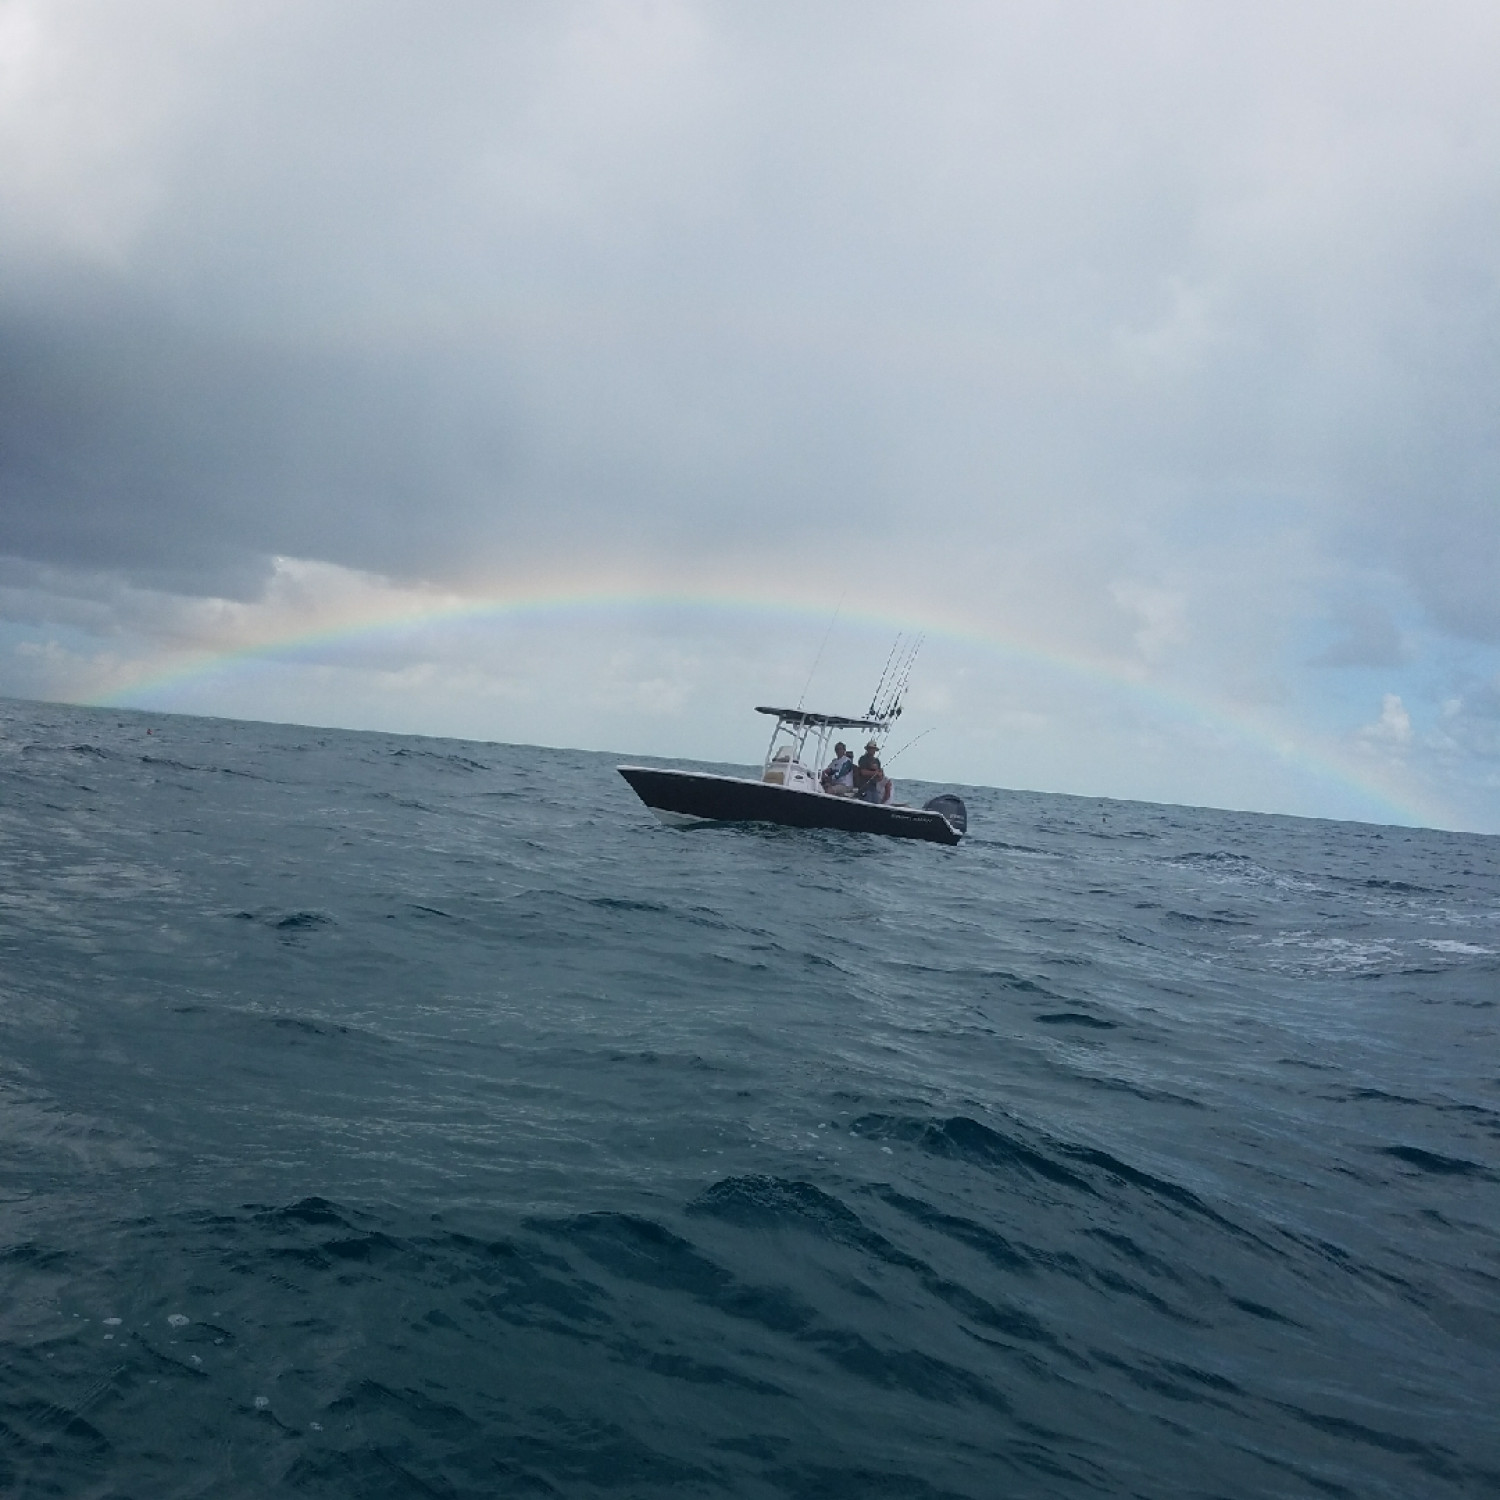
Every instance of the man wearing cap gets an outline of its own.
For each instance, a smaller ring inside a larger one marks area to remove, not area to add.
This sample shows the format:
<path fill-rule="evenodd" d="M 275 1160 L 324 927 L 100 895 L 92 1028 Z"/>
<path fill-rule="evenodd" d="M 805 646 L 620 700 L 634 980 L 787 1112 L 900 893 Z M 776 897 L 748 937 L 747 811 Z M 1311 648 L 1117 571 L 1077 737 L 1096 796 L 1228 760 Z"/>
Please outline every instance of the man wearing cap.
<path fill-rule="evenodd" d="M 857 797 L 873 803 L 883 803 L 889 799 L 891 792 L 891 784 L 885 776 L 878 755 L 879 744 L 872 738 L 867 745 L 855 768 L 854 781 Z"/>

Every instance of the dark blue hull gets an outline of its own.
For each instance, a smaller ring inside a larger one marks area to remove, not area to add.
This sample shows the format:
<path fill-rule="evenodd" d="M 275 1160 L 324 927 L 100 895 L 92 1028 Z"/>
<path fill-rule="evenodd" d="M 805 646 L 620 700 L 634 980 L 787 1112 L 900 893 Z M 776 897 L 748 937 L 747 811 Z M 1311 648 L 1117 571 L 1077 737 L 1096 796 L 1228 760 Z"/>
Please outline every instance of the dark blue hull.
<path fill-rule="evenodd" d="M 668 821 L 703 820 L 746 822 L 767 822 L 796 827 L 837 829 L 957 845 L 963 834 L 941 811 L 890 804 L 875 804 L 813 792 L 797 791 L 752 779 L 638 766 L 622 766 L 617 769 L 648 807 Z"/>

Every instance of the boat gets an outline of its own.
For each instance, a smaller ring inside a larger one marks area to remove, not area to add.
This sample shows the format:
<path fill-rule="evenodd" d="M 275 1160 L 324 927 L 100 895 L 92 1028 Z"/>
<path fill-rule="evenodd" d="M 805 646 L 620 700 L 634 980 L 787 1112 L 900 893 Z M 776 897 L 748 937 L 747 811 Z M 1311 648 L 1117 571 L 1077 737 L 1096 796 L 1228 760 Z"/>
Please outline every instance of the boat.
<path fill-rule="evenodd" d="M 935 797 L 919 808 L 894 801 L 892 783 L 883 777 L 878 793 L 886 800 L 874 801 L 841 786 L 829 786 L 818 768 L 826 766 L 830 740 L 844 729 L 885 736 L 901 712 L 899 688 L 883 708 L 855 716 L 819 713 L 797 708 L 758 706 L 755 711 L 776 720 L 758 778 L 638 765 L 622 765 L 616 768 L 648 808 L 666 825 L 681 827 L 710 822 L 756 822 L 867 833 L 957 845 L 967 831 L 967 810 L 961 798 L 950 793 Z"/>

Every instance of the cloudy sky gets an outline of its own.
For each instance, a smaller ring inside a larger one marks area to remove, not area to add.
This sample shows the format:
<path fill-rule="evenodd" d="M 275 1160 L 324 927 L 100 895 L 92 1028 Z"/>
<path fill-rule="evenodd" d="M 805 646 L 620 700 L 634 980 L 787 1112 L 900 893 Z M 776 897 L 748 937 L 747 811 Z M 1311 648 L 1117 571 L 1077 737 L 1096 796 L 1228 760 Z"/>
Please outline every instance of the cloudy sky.
<path fill-rule="evenodd" d="M 926 631 L 895 771 L 936 779 L 1500 831 L 1500 10 L 1491 0 L 1204 3 L 496 3 L 0 0 L 0 694 L 744 761 L 761 748 L 751 704 L 802 696 L 831 709 L 863 708 L 897 629 Z"/>

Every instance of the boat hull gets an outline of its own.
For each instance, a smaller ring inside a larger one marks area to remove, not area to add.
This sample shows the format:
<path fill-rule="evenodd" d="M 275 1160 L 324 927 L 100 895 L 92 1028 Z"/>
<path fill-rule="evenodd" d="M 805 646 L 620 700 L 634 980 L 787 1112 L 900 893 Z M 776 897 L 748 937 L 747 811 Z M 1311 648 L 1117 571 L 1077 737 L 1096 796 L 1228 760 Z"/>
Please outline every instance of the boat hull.
<path fill-rule="evenodd" d="M 798 791 L 747 778 L 638 766 L 619 766 L 618 771 L 646 805 L 666 823 L 680 824 L 704 820 L 740 822 L 767 822 L 796 827 L 837 829 L 956 845 L 963 836 L 941 812 L 895 804 L 876 804 L 814 792 Z"/>

